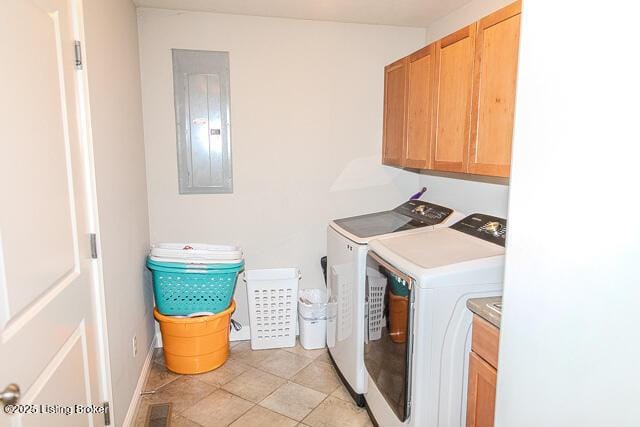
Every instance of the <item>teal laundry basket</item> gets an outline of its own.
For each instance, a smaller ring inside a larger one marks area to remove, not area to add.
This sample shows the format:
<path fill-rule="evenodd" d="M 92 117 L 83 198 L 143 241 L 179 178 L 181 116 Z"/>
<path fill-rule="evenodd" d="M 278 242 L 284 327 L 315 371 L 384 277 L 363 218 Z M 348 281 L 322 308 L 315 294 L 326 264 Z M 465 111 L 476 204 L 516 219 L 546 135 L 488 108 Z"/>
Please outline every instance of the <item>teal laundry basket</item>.
<path fill-rule="evenodd" d="M 389 272 L 388 274 L 389 281 L 391 285 L 391 291 L 394 295 L 399 296 L 405 297 L 409 295 L 409 290 L 405 281 L 399 277 Z"/>
<path fill-rule="evenodd" d="M 157 310 L 164 315 L 190 315 L 194 313 L 204 312 L 219 313 L 228 308 L 235 290 L 238 274 L 244 269 L 244 260 L 236 263 L 202 264 L 172 263 L 156 261 L 147 258 L 147 267 L 152 271 L 154 294 Z"/>

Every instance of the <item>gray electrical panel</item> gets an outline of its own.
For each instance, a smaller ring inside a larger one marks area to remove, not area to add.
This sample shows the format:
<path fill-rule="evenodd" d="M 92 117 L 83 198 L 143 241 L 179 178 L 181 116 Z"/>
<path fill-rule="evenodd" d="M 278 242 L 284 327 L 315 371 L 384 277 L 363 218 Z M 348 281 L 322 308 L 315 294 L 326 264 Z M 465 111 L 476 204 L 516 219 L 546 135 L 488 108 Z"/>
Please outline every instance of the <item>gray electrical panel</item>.
<path fill-rule="evenodd" d="M 230 91 L 229 86 L 229 56 L 227 52 L 172 49 L 173 65 L 179 183 L 179 193 L 184 194 L 233 193 L 233 186 L 229 114 Z"/>

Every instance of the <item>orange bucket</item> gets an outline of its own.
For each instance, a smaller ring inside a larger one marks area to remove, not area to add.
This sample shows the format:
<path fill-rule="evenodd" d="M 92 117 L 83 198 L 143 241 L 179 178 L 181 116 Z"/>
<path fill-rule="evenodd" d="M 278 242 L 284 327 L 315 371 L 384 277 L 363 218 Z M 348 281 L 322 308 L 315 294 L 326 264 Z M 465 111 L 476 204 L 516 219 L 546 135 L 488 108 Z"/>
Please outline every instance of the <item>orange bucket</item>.
<path fill-rule="evenodd" d="M 408 306 L 408 297 L 404 296 L 398 296 L 389 291 L 389 335 L 391 340 L 396 343 L 405 343 L 406 341 Z"/>
<path fill-rule="evenodd" d="M 229 329 L 231 316 L 235 309 L 235 301 L 232 300 L 231 305 L 224 311 L 214 315 L 188 318 L 161 315 L 154 307 L 154 317 L 160 323 L 166 367 L 171 371 L 181 374 L 196 374 L 210 371 L 219 367 L 225 363 L 229 355 Z"/>

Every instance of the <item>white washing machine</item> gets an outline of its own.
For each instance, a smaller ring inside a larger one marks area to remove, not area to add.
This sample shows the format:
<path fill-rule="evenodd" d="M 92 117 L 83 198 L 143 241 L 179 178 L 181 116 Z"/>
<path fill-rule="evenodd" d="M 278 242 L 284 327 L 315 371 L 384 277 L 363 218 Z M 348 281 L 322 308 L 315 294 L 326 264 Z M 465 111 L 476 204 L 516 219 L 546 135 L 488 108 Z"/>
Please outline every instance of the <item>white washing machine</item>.
<path fill-rule="evenodd" d="M 418 427 L 465 427 L 466 391 L 472 315 L 466 308 L 466 301 L 470 298 L 502 295 L 506 220 L 482 214 L 472 214 L 450 227 L 431 232 L 370 241 L 366 268 L 375 270 L 388 279 L 384 308 L 387 320 L 378 339 L 369 339 L 364 348 L 365 367 L 368 373 L 368 385 L 365 397 L 371 414 L 379 425 L 385 427 L 413 426 Z"/>
<path fill-rule="evenodd" d="M 365 289 L 367 244 L 371 239 L 402 235 L 409 235 L 433 230 L 439 227 L 447 227 L 465 216 L 449 208 L 418 200 L 410 200 L 392 210 L 336 220 L 331 222 L 328 228 L 327 247 L 327 285 L 330 291 L 330 307 L 336 311 L 329 319 L 327 327 L 327 344 L 331 358 L 339 373 L 343 382 L 359 406 L 363 406 L 367 382 L 364 364 L 363 347 L 365 339 Z"/>

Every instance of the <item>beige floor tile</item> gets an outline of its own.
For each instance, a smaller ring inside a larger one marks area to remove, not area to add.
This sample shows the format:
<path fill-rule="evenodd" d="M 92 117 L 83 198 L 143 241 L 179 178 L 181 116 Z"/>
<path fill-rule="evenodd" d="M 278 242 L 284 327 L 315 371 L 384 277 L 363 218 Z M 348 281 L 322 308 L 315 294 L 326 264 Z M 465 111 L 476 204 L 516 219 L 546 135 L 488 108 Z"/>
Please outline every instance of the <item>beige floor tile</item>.
<path fill-rule="evenodd" d="M 169 402 L 173 403 L 173 414 L 179 414 L 186 409 L 215 390 L 215 387 L 193 378 L 184 376 L 173 381 L 159 390 L 154 394 L 146 396 L 142 398 L 152 404 Z"/>
<path fill-rule="evenodd" d="M 331 393 L 339 387 L 341 383 L 339 378 L 332 366 L 324 362 L 314 361 L 295 375 L 291 380 L 296 383 L 313 389 L 327 394 Z"/>
<path fill-rule="evenodd" d="M 298 342 L 294 348 L 251 351 L 249 340 L 231 343 L 231 355 L 225 365 L 209 373 L 190 376 L 181 376 L 167 371 L 164 365 L 164 355 L 161 349 L 154 351 L 153 362 L 144 390 L 158 390 L 155 394 L 141 397 L 133 425 L 137 427 L 144 427 L 149 404 L 173 402 L 172 427 L 229 426 L 232 422 L 234 427 L 263 426 L 267 427 L 290 426 L 308 427 L 367 426 L 371 424 L 365 411 L 356 407 L 346 389 L 339 380 L 325 349 L 306 351 Z M 260 406 L 253 404 L 258 401 Z"/>
<path fill-rule="evenodd" d="M 327 396 L 325 394 L 294 383 L 288 382 L 273 393 L 260 403 L 260 405 L 274 411 L 293 419 L 300 421 L 318 405 Z"/>
<path fill-rule="evenodd" d="M 283 349 L 287 351 L 314 359 L 319 356 L 326 352 L 326 349 L 318 349 L 308 350 L 301 346 L 299 340 L 294 347 L 286 348 Z"/>
<path fill-rule="evenodd" d="M 224 427 L 228 426 L 254 406 L 254 404 L 223 390 L 219 389 L 197 403 L 182 413 L 181 415 L 206 427 Z"/>
<path fill-rule="evenodd" d="M 235 378 L 252 367 L 236 360 L 228 359 L 221 367 L 209 372 L 193 376 L 194 378 L 212 385 L 218 387 L 222 386 Z"/>
<path fill-rule="evenodd" d="M 257 367 L 262 370 L 281 377 L 289 379 L 296 374 L 314 360 L 303 356 L 283 350 L 278 350 L 278 351 L 260 363 L 259 363 Z"/>
<path fill-rule="evenodd" d="M 134 417 L 133 424 L 134 427 L 144 427 L 145 425 L 146 418 L 149 405 L 149 400 L 144 398 L 140 398 L 136 412 L 136 416 Z"/>
<path fill-rule="evenodd" d="M 341 383 L 340 386 L 330 395 L 332 396 L 350 403 L 355 404 L 355 402 L 348 391 L 345 386 Z"/>
<path fill-rule="evenodd" d="M 250 342 L 249 340 L 245 341 L 240 341 L 231 347 L 233 350 L 233 352 L 238 352 L 251 351 Z"/>
<path fill-rule="evenodd" d="M 255 367 L 257 367 L 262 362 L 279 351 L 278 349 L 256 350 L 258 351 L 251 350 L 250 343 L 249 341 L 244 341 L 231 348 L 230 355 L 230 359 Z"/>
<path fill-rule="evenodd" d="M 368 427 L 373 425 L 368 415 L 365 410 L 343 400 L 329 396 L 302 421 L 310 427 Z"/>
<path fill-rule="evenodd" d="M 332 364 L 328 351 L 323 351 L 322 353 L 315 358 L 315 360 L 320 361 L 327 363 Z"/>
<path fill-rule="evenodd" d="M 201 427 L 202 425 L 180 415 L 174 415 L 171 420 L 170 427 Z"/>
<path fill-rule="evenodd" d="M 297 422 L 289 418 L 257 405 L 247 412 L 233 423 L 230 427 L 292 427 L 297 425 Z"/>
<path fill-rule="evenodd" d="M 174 373 L 167 370 L 165 366 L 161 363 L 153 362 L 151 365 L 147 379 L 143 391 L 153 391 L 159 389 L 180 377 L 180 375 Z"/>
<path fill-rule="evenodd" d="M 275 390 L 287 381 L 279 377 L 254 368 L 251 368 L 228 383 L 222 386 L 223 389 L 247 400 L 257 403 L 264 399 Z"/>

